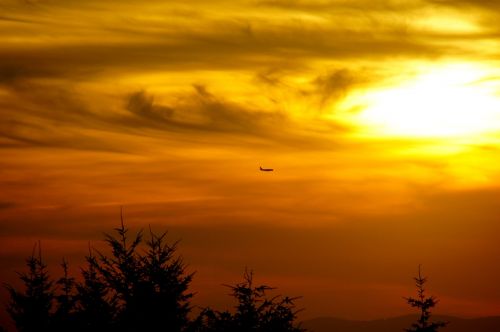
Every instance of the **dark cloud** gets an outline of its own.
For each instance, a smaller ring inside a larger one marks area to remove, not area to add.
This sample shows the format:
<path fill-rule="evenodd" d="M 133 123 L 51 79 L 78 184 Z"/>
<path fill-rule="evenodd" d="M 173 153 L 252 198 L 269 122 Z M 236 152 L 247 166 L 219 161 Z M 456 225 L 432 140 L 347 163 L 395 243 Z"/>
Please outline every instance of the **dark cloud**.
<path fill-rule="evenodd" d="M 213 94 L 203 85 L 193 84 L 194 93 L 178 96 L 176 102 L 165 104 L 156 103 L 155 98 L 144 91 L 139 91 L 129 95 L 126 100 L 126 109 L 135 116 L 131 118 L 117 117 L 115 121 L 129 128 L 147 128 L 166 133 L 171 133 L 184 136 L 176 136 L 179 140 L 188 139 L 206 143 L 211 140 L 222 146 L 231 146 L 236 143 L 242 146 L 251 146 L 255 148 L 276 145 L 300 150 L 304 149 L 315 150 L 338 148 L 341 135 L 353 129 L 347 125 L 342 125 L 332 121 L 323 121 L 319 127 L 305 126 L 289 117 L 287 113 L 275 109 L 267 110 L 259 110 L 229 101 Z"/>
<path fill-rule="evenodd" d="M 287 119 L 283 114 L 247 109 L 241 106 L 224 100 L 209 93 L 206 87 L 202 85 L 193 85 L 195 93 L 184 98 L 175 105 L 159 105 L 154 102 L 154 97 L 147 95 L 143 90 L 132 94 L 128 98 L 126 108 L 133 114 L 145 121 L 144 123 L 159 129 L 170 130 L 186 130 L 217 133 L 236 133 L 246 135 L 257 135 L 272 136 L 273 129 L 277 127 L 284 128 L 287 124 Z"/>
<path fill-rule="evenodd" d="M 395 1 L 387 0 L 383 1 L 347 0 L 342 1 L 336 0 L 318 0 L 314 1 L 300 0 L 265 0 L 254 2 L 258 5 L 281 9 L 282 10 L 296 10 L 312 12 L 327 15 L 333 12 L 351 10 L 358 11 L 362 10 L 375 12 L 382 11 L 396 11 L 403 12 L 420 8 L 423 4 L 422 2 L 414 1 Z"/>
<path fill-rule="evenodd" d="M 4 63 L 0 64 L 0 85 L 8 87 L 20 87 L 33 80 L 50 78 L 53 79 L 61 79 L 68 78 L 74 81 L 79 80 L 83 80 L 91 74 L 87 71 L 79 70 L 75 68 L 73 70 L 62 67 L 54 66 L 37 66 L 31 63 L 8 63 L 11 61 L 7 61 Z"/>
<path fill-rule="evenodd" d="M 0 125 L 1 146 L 5 148 L 32 147 L 47 147 L 102 151 L 135 153 L 142 150 L 141 141 L 148 137 L 159 139 L 198 142 L 198 144 L 207 144 L 211 141 L 221 145 L 244 144 L 248 138 L 258 139 L 261 143 L 281 144 L 296 147 L 318 148 L 322 146 L 333 146 L 316 132 L 302 129 L 300 123 L 293 122 L 286 114 L 277 110 L 259 110 L 232 102 L 211 93 L 205 85 L 193 84 L 193 92 L 171 96 L 168 103 L 156 102 L 155 97 L 142 90 L 125 96 L 124 109 L 127 113 L 106 110 L 109 104 L 92 101 L 100 95 L 87 96 L 71 82 L 63 81 L 51 84 L 45 83 L 33 83 L 24 77 L 7 86 L 8 96 L 0 102 L 0 115 L 3 119 Z M 228 141 L 223 141 L 224 135 L 228 136 Z"/>
<path fill-rule="evenodd" d="M 412 25 L 413 17 L 419 15 L 419 8 L 439 4 L 453 5 L 446 1 L 413 2 L 389 1 L 368 3 L 364 1 L 276 1 L 259 2 L 261 6 L 283 9 L 290 8 L 309 10 L 323 19 L 318 22 L 295 18 L 274 21 L 251 16 L 247 18 L 232 14 L 216 19 L 203 14 L 205 7 L 200 8 L 202 26 L 190 24 L 182 21 L 170 23 L 156 20 L 141 20 L 125 10 L 133 8 L 134 1 L 127 1 L 117 8 L 110 6 L 98 6 L 98 2 L 90 1 L 85 3 L 49 1 L 38 9 L 44 21 L 34 24 L 25 24 L 22 29 L 6 29 L 3 35 L 17 39 L 28 38 L 41 29 L 48 30 L 47 35 L 59 35 L 54 39 L 48 39 L 46 43 L 10 43 L 0 51 L 0 83 L 7 83 L 20 78 L 60 77 L 81 80 L 125 71 L 130 74 L 140 72 L 179 71 L 195 69 L 226 70 L 248 70 L 257 71 L 264 67 L 278 66 L 285 61 L 293 61 L 299 66 L 305 66 L 309 60 L 363 60 L 424 57 L 432 59 L 441 56 L 459 54 L 462 49 L 453 44 L 478 34 L 441 34 L 437 32 L 423 32 Z M 98 10 L 123 12 L 123 22 L 92 22 L 89 18 Z M 35 17 L 25 10 L 6 10 L 2 17 L 9 25 L 10 20 L 29 20 Z M 167 15 L 189 10 L 189 6 L 174 6 L 164 10 Z M 79 14 L 78 5 L 82 14 L 81 25 L 75 25 L 71 17 Z M 478 6 L 487 7 L 490 2 L 480 0 Z M 454 3 L 472 4 L 476 2 L 462 0 Z M 66 35 L 65 30 L 76 31 L 74 35 Z M 62 7 L 64 16 L 56 17 Z M 394 9 L 393 15 L 386 14 Z M 50 17 L 53 9 L 54 18 Z"/>
<path fill-rule="evenodd" d="M 14 84 L 8 86 L 9 95 L 0 102 L 0 115 L 3 119 L 0 123 L 0 137 L 6 141 L 5 147 L 20 147 L 24 146 L 39 147 L 53 147 L 86 150 L 124 152 L 124 148 L 115 142 L 111 142 L 98 135 L 96 131 L 110 129 L 106 118 L 92 111 L 82 96 L 68 84 L 32 84 L 24 78 Z"/>
<path fill-rule="evenodd" d="M 256 74 L 256 78 L 259 83 L 264 83 L 271 86 L 277 86 L 282 85 L 282 79 L 281 81 L 279 70 L 275 68 L 272 68 L 265 71 L 262 71 Z"/>
<path fill-rule="evenodd" d="M 325 75 L 318 77 L 315 82 L 320 96 L 322 105 L 331 100 L 337 100 L 342 98 L 346 96 L 351 88 L 357 83 L 358 79 L 353 73 L 346 69 L 339 69 Z"/>
<path fill-rule="evenodd" d="M 39 77 L 66 77 L 79 80 L 126 69 L 130 73 L 145 71 L 175 71 L 193 69 L 229 70 L 234 69 L 253 69 L 274 64 L 279 65 L 281 61 L 292 59 L 299 62 L 309 59 L 336 59 L 400 57 L 435 57 L 446 53 L 450 45 L 441 47 L 431 42 L 415 38 L 405 27 L 397 28 L 393 31 L 379 31 L 375 30 L 357 31 L 336 27 L 307 25 L 290 23 L 279 26 L 258 26 L 249 34 L 241 30 L 249 24 L 243 21 L 218 23 L 205 31 L 159 32 L 143 32 L 147 38 L 143 41 L 138 41 L 139 37 L 126 42 L 111 44 L 107 42 L 86 42 L 64 45 L 33 45 L 13 46 L 0 51 L 0 81 L 7 82 L 24 75 L 28 78 Z"/>
<path fill-rule="evenodd" d="M 13 202 L 5 201 L 0 201 L 0 210 L 9 209 L 15 207 L 17 204 Z"/>
<path fill-rule="evenodd" d="M 174 110 L 168 107 L 163 106 L 154 104 L 154 100 L 153 96 L 148 96 L 145 91 L 142 91 L 131 94 L 126 105 L 126 109 L 131 112 L 142 118 L 150 119 L 155 122 L 160 121 L 166 121 L 168 122 L 172 115 Z"/>
<path fill-rule="evenodd" d="M 0 21 L 14 22 L 17 23 L 33 23 L 33 21 L 19 18 L 15 17 L 8 16 L 6 15 L 0 15 Z"/>
<path fill-rule="evenodd" d="M 335 104 L 345 98 L 353 91 L 361 87 L 367 86 L 378 78 L 379 82 L 383 80 L 375 70 L 370 71 L 366 69 L 360 70 L 344 68 L 329 70 L 324 73 L 317 76 L 312 80 L 310 85 L 300 86 L 292 85 L 286 81 L 287 70 L 279 68 L 271 68 L 257 73 L 256 80 L 261 84 L 263 83 L 273 88 L 278 88 L 298 96 L 309 98 L 312 100 L 318 100 L 320 104 L 316 108 L 321 112 L 328 106 Z M 332 111 L 331 106 L 328 111 Z"/>

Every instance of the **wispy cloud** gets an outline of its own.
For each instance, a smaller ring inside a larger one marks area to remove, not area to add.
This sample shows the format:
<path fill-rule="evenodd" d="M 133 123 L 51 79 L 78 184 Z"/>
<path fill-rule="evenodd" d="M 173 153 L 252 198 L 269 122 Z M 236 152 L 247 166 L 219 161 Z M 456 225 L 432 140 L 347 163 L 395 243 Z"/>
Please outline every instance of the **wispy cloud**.
<path fill-rule="evenodd" d="M 185 238 L 187 255 L 202 269 L 225 254 L 214 276 L 250 264 L 269 274 L 297 275 L 302 290 L 315 274 L 327 288 L 312 290 L 308 295 L 324 305 L 324 292 L 338 292 L 324 280 L 352 281 L 361 297 L 351 307 L 370 302 L 365 292 L 368 286 L 383 295 L 383 286 L 373 286 L 372 280 L 388 279 L 395 290 L 422 259 L 433 267 L 442 291 L 457 294 L 464 287 L 445 283 L 451 270 L 462 274 L 464 264 L 474 266 L 470 271 L 489 271 L 480 277 L 467 275 L 470 287 L 475 285 L 484 299 L 495 292 L 499 271 L 490 264 L 498 256 L 496 206 L 500 176 L 496 168 L 498 135 L 492 133 L 475 143 L 469 140 L 441 140 L 405 137 L 379 137 L 365 131 L 366 127 L 353 120 L 365 106 L 366 93 L 405 84 L 421 72 L 448 62 L 486 63 L 497 68 L 498 4 L 491 1 L 445 0 L 385 1 L 355 0 L 184 1 L 90 0 L 0 0 L 0 239 L 0 247 L 18 256 L 23 246 L 37 236 L 59 247 L 72 247 L 117 225 L 119 205 L 125 205 L 131 226 L 168 226 Z M 277 170 L 269 174 L 259 171 L 259 166 L 269 166 Z M 339 303 L 346 304 L 352 294 L 342 293 Z M 483 85 L 494 89 L 497 75 Z M 1 261 L 11 264 L 5 254 Z"/>

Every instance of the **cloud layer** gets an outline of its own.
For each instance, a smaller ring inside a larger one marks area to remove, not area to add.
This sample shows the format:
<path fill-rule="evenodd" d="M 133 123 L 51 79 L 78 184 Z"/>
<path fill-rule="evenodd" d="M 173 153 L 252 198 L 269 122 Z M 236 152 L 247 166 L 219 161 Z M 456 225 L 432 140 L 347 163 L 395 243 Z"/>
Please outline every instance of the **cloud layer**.
<path fill-rule="evenodd" d="M 448 64 L 463 63 L 489 68 L 480 82 L 499 96 L 498 53 L 498 5 L 492 1 L 442 0 L 386 1 L 295 0 L 245 1 L 135 1 L 2 0 L 0 6 L 0 274 L 10 281 L 37 238 L 47 243 L 48 259 L 55 265 L 63 248 L 77 263 L 89 240 L 98 242 L 101 233 L 115 227 L 120 204 L 124 206 L 132 227 L 169 227 L 173 237 L 182 237 L 186 260 L 199 272 L 196 287 L 207 290 L 233 281 L 247 265 L 272 284 L 283 285 L 285 293 L 304 294 L 309 316 L 330 315 L 370 318 L 406 313 L 401 297 L 411 290 L 411 277 L 418 263 L 424 264 L 445 312 L 462 315 L 490 315 L 500 311 L 498 280 L 500 271 L 493 263 L 498 255 L 496 215 L 499 183 L 497 131 L 473 140 L 467 137 L 437 139 L 375 135 L 354 119 L 369 105 L 365 95 L 411 82 L 419 75 Z M 200 293 L 200 302 L 227 304 L 216 293 Z M 272 174 L 258 172 L 259 166 L 276 168 Z"/>

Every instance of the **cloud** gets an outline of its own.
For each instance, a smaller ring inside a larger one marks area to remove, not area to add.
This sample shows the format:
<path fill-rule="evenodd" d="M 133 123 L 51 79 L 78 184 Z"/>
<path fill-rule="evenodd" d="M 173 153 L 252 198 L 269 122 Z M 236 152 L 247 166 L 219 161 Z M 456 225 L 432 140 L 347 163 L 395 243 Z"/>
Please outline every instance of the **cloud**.
<path fill-rule="evenodd" d="M 461 7 L 470 7 L 483 9 L 488 10 L 495 9 L 499 9 L 500 5 L 498 2 L 490 0 L 427 0 L 427 2 L 436 4 L 443 5 L 460 8 Z"/>
<path fill-rule="evenodd" d="M 396 287 L 409 281 L 418 263 L 430 265 L 442 290 L 457 294 L 479 292 L 484 298 L 496 294 L 500 270 L 490 264 L 500 254 L 496 242 L 499 189 L 471 191 L 443 192 L 438 189 L 469 181 L 492 184 L 498 179 L 494 151 L 486 144 L 460 150 L 466 143 L 406 138 L 370 138 L 370 134 L 331 119 L 340 114 L 340 101 L 351 95 L 395 85 L 410 78 L 416 69 L 438 68 L 440 60 L 463 58 L 471 62 L 488 56 L 477 38 L 497 38 L 495 25 L 485 19 L 496 15 L 496 3 L 483 1 L 332 1 L 328 0 L 212 1 L 56 0 L 24 1 L 0 0 L 0 188 L 0 236 L 3 247 L 19 254 L 35 237 L 54 241 L 54 256 L 73 241 L 73 248 L 99 236 L 119 223 L 119 205 L 125 205 L 130 226 L 138 228 L 151 224 L 157 229 L 170 228 L 174 237 L 181 237 L 190 262 L 204 268 L 218 262 L 213 276 L 229 270 L 240 272 L 245 263 L 282 281 L 300 279 L 300 287 L 326 308 L 318 294 L 337 292 L 330 280 L 354 287 L 377 284 L 383 296 L 384 280 Z M 368 303 L 364 288 L 357 288 L 361 297 L 345 306 L 354 293 L 345 294 L 334 309 L 358 312 L 359 302 Z M 449 276 L 462 273 L 468 284 L 448 286 Z M 444 15 L 464 29 L 441 25 Z M 258 171 L 259 164 L 277 169 L 270 175 Z M 448 144 L 463 152 L 448 152 Z M 2 264 L 10 259 L 3 250 Z M 365 308 L 364 314 L 372 314 L 372 308 Z M 314 276 L 324 281 L 319 287 Z M 489 271 L 479 277 L 477 271 Z"/>
<path fill-rule="evenodd" d="M 374 11 L 376 12 L 381 11 L 393 11 L 404 12 L 418 8 L 424 5 L 422 1 L 379 1 L 353 0 L 349 1 L 343 0 L 315 0 L 311 1 L 305 0 L 265 0 L 261 1 L 256 1 L 256 5 L 278 8 L 282 10 L 296 10 L 327 14 L 333 11 L 359 10 Z"/>
<path fill-rule="evenodd" d="M 423 35 L 411 29 L 411 17 L 399 19 L 392 15 L 370 17 L 371 13 L 365 2 L 351 6 L 357 10 L 349 15 L 333 11 L 315 21 L 292 17 L 288 18 L 266 12 L 258 16 L 255 8 L 246 8 L 251 12 L 246 18 L 231 12 L 221 18 L 210 18 L 210 6 L 200 6 L 199 11 L 204 14 L 197 23 L 176 17 L 172 22 L 137 17 L 126 4 L 113 9 L 111 4 L 99 6 L 108 14 L 114 11 L 122 14 L 108 17 L 92 6 L 84 6 L 77 11 L 74 3 L 50 2 L 33 12 L 17 10 L 25 17 L 32 18 L 38 10 L 45 14 L 42 22 L 28 23 L 17 23 L 0 36 L 9 41 L 8 46 L 0 50 L 0 82 L 7 82 L 16 78 L 64 77 L 79 80 L 93 78 L 126 70 L 130 74 L 144 72 L 172 71 L 200 69 L 221 70 L 258 70 L 271 64 L 278 65 L 284 61 L 291 61 L 303 66 L 314 60 L 367 59 L 394 57 L 434 57 L 445 54 L 450 50 L 449 45 L 436 45 L 432 35 Z M 41 29 L 49 36 L 55 36 L 42 43 L 33 41 L 33 34 Z M 170 14 L 181 9 L 167 6 L 163 11 Z M 148 14 L 155 6 L 141 8 Z M 78 25 L 71 18 L 78 14 Z M 20 15 L 14 12 L 11 17 L 16 18 Z M 123 17 L 118 22 L 113 17 Z M 330 6 L 339 6 L 335 1 Z"/>
<path fill-rule="evenodd" d="M 497 1 L 483 0 L 476 1 L 470 0 L 459 0 L 455 1 L 443 0 L 428 0 L 428 2 L 441 8 L 451 9 L 460 14 L 467 12 L 467 18 L 480 29 L 475 34 L 471 34 L 476 42 L 479 40 L 498 40 L 500 37 L 500 30 L 498 24 L 500 5 Z M 489 49 L 482 49 L 482 52 L 487 59 L 491 54 Z"/>
<path fill-rule="evenodd" d="M 5 201 L 0 201 L 0 210 L 3 210 L 12 208 L 16 206 L 17 204 L 13 202 Z"/>
<path fill-rule="evenodd" d="M 361 83 L 363 79 L 357 76 L 357 75 L 346 69 L 339 69 L 331 72 L 325 75 L 319 76 L 314 82 L 317 88 L 317 92 L 320 97 L 320 104 L 323 105 L 332 100 L 337 101 L 345 97 L 353 87 Z"/>
<path fill-rule="evenodd" d="M 157 129 L 178 131 L 183 130 L 210 133 L 233 133 L 237 134 L 270 137 L 274 136 L 273 130 L 278 126 L 286 130 L 287 120 L 283 113 L 267 112 L 249 109 L 235 103 L 229 102 L 210 93 L 204 85 L 193 85 L 194 93 L 183 97 L 174 105 L 162 105 L 154 102 L 154 98 L 143 91 L 135 92 L 127 97 L 126 109 L 143 121 L 143 125 L 148 125 Z"/>
<path fill-rule="evenodd" d="M 85 99 L 68 84 L 59 83 L 55 84 L 32 83 L 24 78 L 8 86 L 6 95 L 0 103 L 0 116 L 3 120 L 0 124 L 0 137 L 4 140 L 3 147 L 50 147 L 89 150 L 123 152 L 123 148 L 114 142 L 105 140 L 106 133 L 98 131 L 110 129 L 106 117 L 94 112 Z"/>
<path fill-rule="evenodd" d="M 224 97 L 213 95 L 205 85 L 197 84 L 192 85 L 192 92 L 165 95 L 167 102 L 160 102 L 151 94 L 143 90 L 124 95 L 118 94 L 115 98 L 123 98 L 118 109 L 112 107 L 114 99 L 104 99 L 101 93 L 87 92 L 71 81 L 60 80 L 53 83 L 38 82 L 24 77 L 17 77 L 13 83 L 7 85 L 5 97 L 0 103 L 0 115 L 3 120 L 0 125 L 0 145 L 5 148 L 41 147 L 117 152 L 137 153 L 144 150 L 144 144 L 154 148 L 146 139 L 190 141 L 203 145 L 216 143 L 220 147 L 235 145 L 238 141 L 242 146 L 262 147 L 275 144 L 298 148 L 319 148 L 323 146 L 332 146 L 331 138 L 327 138 L 318 132 L 304 128 L 302 124 L 291 119 L 288 114 L 276 108 L 263 110 L 231 101 Z M 339 133 L 347 128 L 335 127 Z"/>
<path fill-rule="evenodd" d="M 22 76 L 28 77 L 50 77 L 89 78 L 119 70 L 127 69 L 131 73 L 145 71 L 204 69 L 230 70 L 235 69 L 253 69 L 292 58 L 299 62 L 309 59 L 322 59 L 376 58 L 395 56 L 427 56 L 434 57 L 442 53 L 440 47 L 408 38 L 401 38 L 405 31 L 396 31 L 378 39 L 370 32 L 345 31 L 327 28 L 290 25 L 278 28 L 270 27 L 261 28 L 251 36 L 236 31 L 241 24 L 231 23 L 218 27 L 216 31 L 201 33 L 180 33 L 173 41 L 170 35 L 157 35 L 157 41 L 149 42 L 130 42 L 112 45 L 107 42 L 61 46 L 12 46 L 9 51 L 0 51 L 2 81 Z"/>
<path fill-rule="evenodd" d="M 159 132 L 175 134 L 177 139 L 196 140 L 201 144 L 211 142 L 221 147 L 232 147 L 237 144 L 241 147 L 257 149 L 267 149 L 278 146 L 282 148 L 297 150 L 329 150 L 333 148 L 339 148 L 342 144 L 342 136 L 352 130 L 350 126 L 338 123 L 332 120 L 310 120 L 316 123 L 305 123 L 293 118 L 292 114 L 280 110 L 279 106 L 261 110 L 249 105 L 233 102 L 223 97 L 212 94 L 205 85 L 193 84 L 193 93 L 177 95 L 174 101 L 166 104 L 157 102 L 153 96 L 142 90 L 128 95 L 125 104 L 127 109 L 134 117 L 120 117 L 115 120 L 129 128 L 137 128 L 152 129 Z"/>
<path fill-rule="evenodd" d="M 163 106 L 154 104 L 154 99 L 152 96 L 148 96 L 144 91 L 140 91 L 130 95 L 126 107 L 127 110 L 142 118 L 151 120 L 155 122 L 160 121 L 164 121 L 168 122 L 172 115 L 174 110 L 168 107 Z"/>

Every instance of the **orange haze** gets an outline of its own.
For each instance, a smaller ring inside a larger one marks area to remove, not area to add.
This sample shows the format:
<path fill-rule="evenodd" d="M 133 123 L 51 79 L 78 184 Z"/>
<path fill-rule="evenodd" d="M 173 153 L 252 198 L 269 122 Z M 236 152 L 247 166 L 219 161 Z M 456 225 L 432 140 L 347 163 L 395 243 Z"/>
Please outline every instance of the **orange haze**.
<path fill-rule="evenodd" d="M 490 1 L 457 0 L 368 1 L 314 0 L 184 1 L 0 0 L 0 281 L 12 282 L 36 240 L 41 240 L 46 258 L 53 267 L 65 255 L 77 273 L 89 240 L 98 247 L 103 233 L 118 225 L 120 206 L 124 207 L 125 221 L 134 231 L 151 225 L 156 230 L 168 229 L 171 240 L 182 239 L 179 249 L 194 276 L 195 304 L 227 307 L 226 290 L 220 284 L 237 282 L 246 266 L 254 270 L 258 281 L 279 287 L 283 294 L 302 295 L 303 317 L 330 316 L 367 319 L 411 313 L 401 297 L 413 294 L 413 275 L 422 263 L 432 293 L 441 300 L 437 313 L 471 316 L 500 315 L 500 273 L 498 235 L 500 231 L 500 110 L 499 35 L 500 5 Z M 259 172 L 259 166 L 274 168 L 274 172 Z"/>

